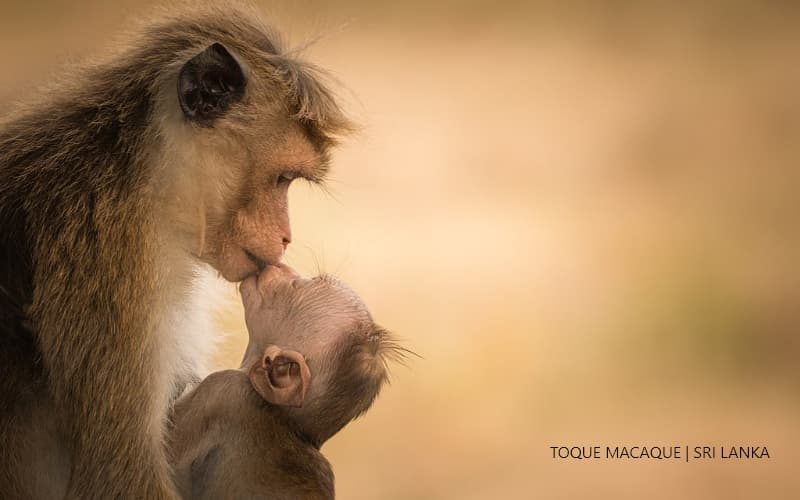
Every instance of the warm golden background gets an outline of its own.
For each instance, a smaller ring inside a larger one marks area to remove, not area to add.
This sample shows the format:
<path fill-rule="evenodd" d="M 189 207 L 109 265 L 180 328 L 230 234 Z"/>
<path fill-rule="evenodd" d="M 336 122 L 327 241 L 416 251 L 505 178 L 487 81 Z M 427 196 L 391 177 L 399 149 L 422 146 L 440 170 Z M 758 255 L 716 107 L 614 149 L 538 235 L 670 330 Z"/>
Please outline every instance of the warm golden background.
<path fill-rule="evenodd" d="M 394 380 L 368 415 L 336 436 L 324 449 L 337 473 L 340 499 L 643 498 L 800 498 L 800 331 L 800 8 L 789 2 L 576 2 L 407 1 L 382 3 L 355 1 L 280 1 L 264 4 L 265 13 L 297 44 L 323 34 L 307 55 L 343 82 L 342 94 L 364 130 L 338 152 L 328 192 L 300 185 L 292 188 L 294 236 L 287 260 L 307 274 L 320 269 L 337 274 L 361 292 L 377 318 L 425 358 L 394 369 Z M 147 11 L 148 2 L 30 1 L 0 4 L 0 106 L 69 61 L 98 51 L 127 20 Z M 565 462 L 550 459 L 550 444 L 585 445 L 767 445 L 773 459 L 747 462 Z M 241 314 L 234 297 L 220 315 L 228 336 L 219 366 L 235 365 L 245 343 Z"/>

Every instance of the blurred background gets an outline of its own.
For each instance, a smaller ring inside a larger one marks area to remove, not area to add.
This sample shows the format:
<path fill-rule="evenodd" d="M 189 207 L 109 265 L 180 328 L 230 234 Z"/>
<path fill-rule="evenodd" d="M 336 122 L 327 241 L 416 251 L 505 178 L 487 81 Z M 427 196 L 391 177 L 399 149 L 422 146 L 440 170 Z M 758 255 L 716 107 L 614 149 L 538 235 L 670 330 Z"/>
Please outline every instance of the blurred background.
<path fill-rule="evenodd" d="M 323 448 L 336 470 L 339 499 L 612 498 L 800 498 L 800 269 L 800 4 L 774 1 L 647 2 L 419 1 L 396 2 L 283 0 L 258 5 L 295 46 L 321 35 L 305 54 L 339 80 L 342 99 L 364 129 L 337 152 L 331 181 L 325 190 L 296 183 L 290 192 L 294 239 L 287 261 L 309 275 L 321 270 L 336 274 L 360 292 L 378 320 L 423 357 L 394 367 L 392 382 L 366 416 L 350 425 Z M 149 11 L 150 1 L 30 1 L 0 4 L 0 108 L 71 60 L 98 52 L 129 20 Z M 550 446 L 688 445 L 768 446 L 771 460 L 670 462 L 552 460 Z M 226 335 L 217 366 L 237 365 L 247 338 L 233 287 L 218 313 Z"/>

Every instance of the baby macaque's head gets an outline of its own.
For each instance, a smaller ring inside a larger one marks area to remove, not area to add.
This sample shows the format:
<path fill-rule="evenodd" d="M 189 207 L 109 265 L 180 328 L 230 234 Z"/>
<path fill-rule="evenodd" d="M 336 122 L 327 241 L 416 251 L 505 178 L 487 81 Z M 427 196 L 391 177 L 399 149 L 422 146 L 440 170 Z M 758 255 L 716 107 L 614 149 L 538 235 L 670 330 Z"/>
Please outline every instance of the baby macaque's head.
<path fill-rule="evenodd" d="M 249 371 L 252 386 L 267 402 L 281 408 L 289 423 L 302 435 L 318 446 L 370 407 L 387 377 L 385 357 L 397 352 L 397 348 L 386 331 L 374 323 L 368 310 L 362 301 L 349 287 L 329 276 L 302 279 L 291 267 L 271 265 L 257 277 L 248 278 L 240 286 L 249 336 L 249 342 L 241 367 Z"/>

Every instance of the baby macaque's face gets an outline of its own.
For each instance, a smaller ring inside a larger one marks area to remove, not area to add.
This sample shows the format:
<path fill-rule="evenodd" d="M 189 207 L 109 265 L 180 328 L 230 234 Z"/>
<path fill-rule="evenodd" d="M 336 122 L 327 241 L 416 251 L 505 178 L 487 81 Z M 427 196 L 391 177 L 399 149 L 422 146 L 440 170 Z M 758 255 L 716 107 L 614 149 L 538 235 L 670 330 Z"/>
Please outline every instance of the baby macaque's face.
<path fill-rule="evenodd" d="M 246 279 L 240 286 L 249 336 L 249 342 L 242 368 L 249 369 L 254 388 L 270 403 L 283 407 L 300 432 L 319 445 L 353 419 L 368 409 L 386 379 L 384 355 L 395 348 L 385 331 L 374 323 L 368 310 L 362 301 L 349 287 L 329 276 L 302 278 L 290 267 L 270 266 L 258 276 Z"/>

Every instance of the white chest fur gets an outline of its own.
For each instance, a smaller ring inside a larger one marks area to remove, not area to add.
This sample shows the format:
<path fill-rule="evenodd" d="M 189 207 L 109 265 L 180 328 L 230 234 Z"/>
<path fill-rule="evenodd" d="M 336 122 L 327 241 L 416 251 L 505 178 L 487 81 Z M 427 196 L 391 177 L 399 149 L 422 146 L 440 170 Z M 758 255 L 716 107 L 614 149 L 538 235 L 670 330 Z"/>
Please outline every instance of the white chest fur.
<path fill-rule="evenodd" d="M 164 318 L 157 331 L 161 365 L 162 386 L 168 394 L 174 395 L 188 383 L 204 378 L 209 372 L 210 362 L 220 337 L 216 330 L 213 313 L 224 299 L 226 287 L 231 285 L 223 281 L 209 266 L 199 265 L 192 268 L 181 298 L 172 304 L 169 310 L 164 311 Z"/>

